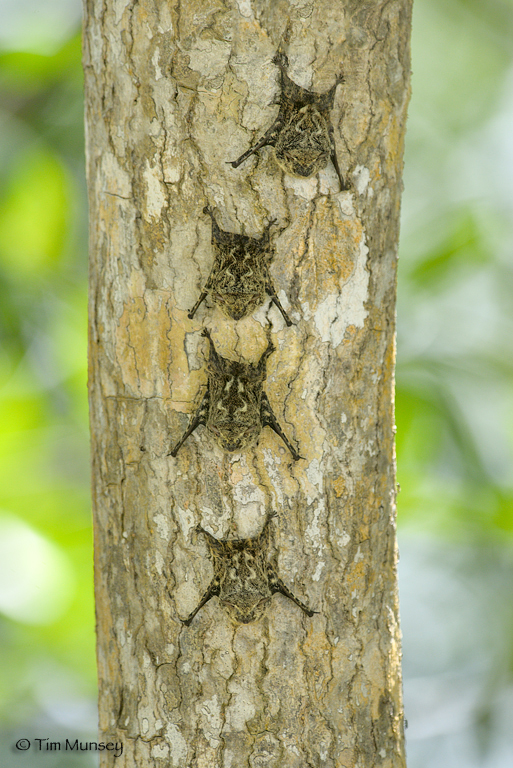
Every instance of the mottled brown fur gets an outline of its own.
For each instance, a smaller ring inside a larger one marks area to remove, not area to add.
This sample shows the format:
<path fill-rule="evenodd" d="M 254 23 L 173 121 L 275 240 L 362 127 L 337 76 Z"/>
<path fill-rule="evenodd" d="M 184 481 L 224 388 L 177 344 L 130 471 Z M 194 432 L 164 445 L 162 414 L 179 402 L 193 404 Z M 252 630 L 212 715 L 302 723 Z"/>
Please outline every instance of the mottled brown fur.
<path fill-rule="evenodd" d="M 228 317 L 239 320 L 249 315 L 264 303 L 267 294 L 278 308 L 288 326 L 293 324 L 279 301 L 269 273 L 269 265 L 274 255 L 270 240 L 269 231 L 273 221 L 269 223 L 262 236 L 258 239 L 221 230 L 218 225 L 211 209 L 207 206 L 204 210 L 212 219 L 212 242 L 214 253 L 214 261 L 210 274 L 197 302 L 188 314 L 188 318 L 192 319 L 203 300 L 209 295 L 213 300 Z"/>
<path fill-rule="evenodd" d="M 330 112 L 333 107 L 336 86 L 344 79 L 340 74 L 333 87 L 326 93 L 318 94 L 300 87 L 289 78 L 286 72 L 288 61 L 284 53 L 278 52 L 273 60 L 280 67 L 280 80 L 281 84 L 280 107 L 276 120 L 260 140 L 236 160 L 229 163 L 235 168 L 264 146 L 273 145 L 276 161 L 285 172 L 300 178 L 307 178 L 325 168 L 331 158 L 339 179 L 342 190 L 347 189 L 338 164 L 332 126 L 330 120 Z"/>
<path fill-rule="evenodd" d="M 203 529 L 198 529 L 205 535 L 214 567 L 214 576 L 208 588 L 197 606 L 183 622 L 188 626 L 197 613 L 213 596 L 217 596 L 234 622 L 247 623 L 258 619 L 262 616 L 274 594 L 280 592 L 294 602 L 310 617 L 317 613 L 310 609 L 290 592 L 277 575 L 275 558 L 269 558 L 270 540 L 270 519 L 268 519 L 260 535 L 256 538 L 226 541 L 219 540 Z"/>
<path fill-rule="evenodd" d="M 207 390 L 200 405 L 187 430 L 168 455 L 176 456 L 178 451 L 188 437 L 199 425 L 204 425 L 222 448 L 228 451 L 236 451 L 245 449 L 255 443 L 263 427 L 268 425 L 280 436 L 291 452 L 294 460 L 301 459 L 300 455 L 287 438 L 275 417 L 263 387 L 266 375 L 266 359 L 275 350 L 271 340 L 257 364 L 237 362 L 221 357 L 216 351 L 209 332 L 204 328 L 203 335 L 209 339 L 210 353 L 207 371 L 208 375 Z"/>

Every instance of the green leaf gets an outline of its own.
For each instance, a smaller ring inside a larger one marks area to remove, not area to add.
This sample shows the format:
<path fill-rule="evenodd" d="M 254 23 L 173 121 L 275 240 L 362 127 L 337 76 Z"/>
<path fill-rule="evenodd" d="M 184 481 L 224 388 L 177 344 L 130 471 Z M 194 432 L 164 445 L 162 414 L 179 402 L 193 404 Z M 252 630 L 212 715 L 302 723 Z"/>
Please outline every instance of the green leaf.
<path fill-rule="evenodd" d="M 66 239 L 69 215 L 70 186 L 65 169 L 57 156 L 45 147 L 31 148 L 26 150 L 17 167 L 16 174 L 12 176 L 0 206 L 0 262 L 11 275 L 20 277 L 24 280 L 37 278 L 39 273 L 44 272 L 59 259 Z"/>

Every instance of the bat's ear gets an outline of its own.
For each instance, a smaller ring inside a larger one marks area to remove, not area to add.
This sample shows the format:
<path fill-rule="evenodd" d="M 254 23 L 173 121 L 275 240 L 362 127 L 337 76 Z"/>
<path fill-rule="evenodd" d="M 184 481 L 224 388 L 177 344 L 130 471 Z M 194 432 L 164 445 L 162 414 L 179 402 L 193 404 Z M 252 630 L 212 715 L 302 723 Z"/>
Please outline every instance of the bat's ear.
<path fill-rule="evenodd" d="M 280 48 L 273 57 L 272 61 L 283 70 L 287 68 L 289 64 L 287 56 L 281 48 Z"/>
<path fill-rule="evenodd" d="M 268 515 L 261 533 L 259 537 L 259 545 L 263 548 L 268 548 L 271 538 L 271 525 L 273 520 L 278 517 L 277 512 L 270 512 Z"/>

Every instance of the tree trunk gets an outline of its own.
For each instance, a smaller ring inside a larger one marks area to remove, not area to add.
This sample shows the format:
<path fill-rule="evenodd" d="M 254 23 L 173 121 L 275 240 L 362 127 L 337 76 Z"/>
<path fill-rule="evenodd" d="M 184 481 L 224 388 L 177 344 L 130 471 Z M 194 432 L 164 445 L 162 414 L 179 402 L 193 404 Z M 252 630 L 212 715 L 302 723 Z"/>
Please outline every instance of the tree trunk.
<path fill-rule="evenodd" d="M 251 0 L 169 3 L 86 0 L 84 45 L 91 260 L 90 325 L 90 387 L 101 740 L 124 743 L 121 758 L 104 750 L 101 765 L 187 768 L 405 766 L 396 567 L 393 392 L 395 289 L 403 143 L 409 86 L 409 35 L 411 0 Z M 207 386 L 208 341 L 200 334 L 208 326 L 217 352 L 227 359 L 256 363 L 271 337 L 276 349 L 268 358 L 264 390 L 278 421 L 303 458 L 295 461 L 279 436 L 264 426 L 257 444 L 235 453 L 223 451 L 205 426 L 200 426 L 174 457 L 169 454 L 199 406 Z M 316 93 L 327 93 L 343 71 L 330 114 L 339 164 L 348 186 L 342 191 L 332 163 L 309 179 L 296 178 L 280 168 L 268 146 L 235 169 L 230 165 L 265 133 L 277 116 L 280 85 L 276 51 L 288 54 L 287 73 L 296 84 Z M 224 316 L 210 298 L 190 320 L 187 315 L 206 283 L 213 260 L 212 222 L 202 209 L 209 204 L 222 230 L 259 238 L 274 218 L 272 282 L 293 323 L 289 328 L 270 301 L 239 322 Z M 202 527 L 218 540 L 256 538 L 273 513 L 271 556 L 280 580 L 307 606 L 320 613 L 310 616 L 283 595 L 274 594 L 263 617 L 247 624 L 234 622 L 216 596 L 187 625 L 183 623 L 212 581 L 213 564 Z"/>

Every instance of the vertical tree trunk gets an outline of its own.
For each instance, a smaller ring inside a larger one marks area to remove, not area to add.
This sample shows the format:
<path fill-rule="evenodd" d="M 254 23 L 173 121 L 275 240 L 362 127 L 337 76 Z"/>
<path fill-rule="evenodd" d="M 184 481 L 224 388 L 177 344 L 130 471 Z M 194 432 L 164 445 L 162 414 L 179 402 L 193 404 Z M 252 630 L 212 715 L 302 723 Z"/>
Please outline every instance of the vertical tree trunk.
<path fill-rule="evenodd" d="M 393 395 L 395 286 L 403 143 L 409 86 L 410 0 L 248 0 L 171 2 L 86 0 L 84 44 L 88 171 L 91 225 L 90 376 L 101 739 L 124 742 L 122 758 L 102 752 L 102 765 L 186 768 L 404 767 L 396 566 Z M 255 363 L 265 349 L 268 320 L 276 350 L 268 359 L 265 389 L 278 420 L 304 458 L 295 463 L 280 438 L 266 426 L 257 445 L 238 453 L 224 453 L 201 426 L 175 457 L 168 455 L 205 393 L 207 342 L 199 333 L 206 324 L 221 356 Z M 306 181 L 282 172 L 268 147 L 236 169 L 228 165 L 265 133 L 276 117 L 280 78 L 272 56 L 281 49 L 289 55 L 288 75 L 300 86 L 321 93 L 329 90 L 343 71 L 331 116 L 340 167 L 349 187 L 342 192 L 332 164 Z M 192 321 L 187 315 L 205 283 L 213 260 L 210 220 L 202 211 L 209 203 L 224 230 L 260 237 L 270 219 L 277 219 L 272 280 L 294 324 L 287 328 L 276 307 L 266 305 L 237 323 L 204 303 Z M 199 524 L 218 539 L 256 538 L 272 512 L 278 575 L 294 594 L 319 613 L 310 618 L 282 595 L 274 595 L 263 618 L 248 624 L 234 624 L 215 596 L 186 627 L 181 621 L 194 609 L 212 578 L 212 563 Z"/>

